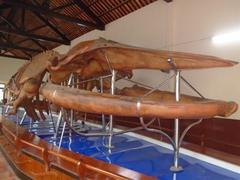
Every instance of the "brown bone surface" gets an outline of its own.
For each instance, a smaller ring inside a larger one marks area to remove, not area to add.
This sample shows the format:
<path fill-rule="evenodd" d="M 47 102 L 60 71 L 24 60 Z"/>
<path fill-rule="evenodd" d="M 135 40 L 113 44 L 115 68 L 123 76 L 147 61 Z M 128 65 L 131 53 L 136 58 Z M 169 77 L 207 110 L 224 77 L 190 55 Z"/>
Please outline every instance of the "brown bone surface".
<path fill-rule="evenodd" d="M 110 74 L 112 69 L 117 70 L 121 77 L 132 77 L 132 69 L 151 69 L 170 70 L 175 68 L 178 69 L 190 69 L 207 68 L 232 66 L 236 64 L 236 62 L 215 57 L 195 54 L 148 49 L 144 48 L 139 48 L 118 43 L 100 38 L 100 39 L 82 42 L 73 47 L 67 54 L 63 56 L 53 51 L 49 51 L 38 55 L 33 58 L 33 60 L 25 65 L 13 76 L 8 85 L 9 91 L 17 97 L 13 103 L 13 109 L 11 113 L 16 113 L 16 111 L 19 106 L 23 106 L 29 115 L 34 119 L 39 119 L 32 104 L 34 97 L 38 97 L 39 91 L 38 91 L 46 71 L 49 71 L 52 82 L 57 83 L 66 82 L 71 73 L 77 73 L 81 80 L 83 80 L 94 77 Z M 215 105 L 215 115 L 221 115 L 221 113 L 216 113 L 220 106 L 226 108 L 222 113 L 222 115 L 226 115 L 226 109 L 233 106 L 232 104 L 222 102 L 217 103 L 210 101 L 212 103 L 205 103 L 203 102 L 196 102 L 200 107 L 200 104 Z M 95 87 L 99 88 L 99 84 L 95 82 L 91 82 L 82 85 L 80 88 L 91 90 Z M 146 113 L 150 110 L 146 110 L 145 115 L 150 116 L 155 113 Z M 109 87 L 110 83 L 105 80 L 105 86 Z M 171 59 L 172 64 L 169 64 L 169 59 Z M 94 103 L 95 99 L 90 98 Z M 134 115 L 132 111 L 132 115 L 136 116 L 137 111 Z M 70 94 L 66 94 L 67 97 Z M 145 106 L 141 106 L 142 109 Z"/>
<path fill-rule="evenodd" d="M 120 95 L 137 97 L 145 99 L 150 100 L 161 102 L 176 102 L 176 98 L 175 93 L 167 91 L 156 90 L 147 95 L 145 95 L 151 91 L 152 90 L 135 85 L 131 87 L 126 87 L 120 90 L 118 90 L 118 94 Z M 180 98 L 180 102 L 192 102 L 201 101 L 205 101 L 206 99 L 200 97 L 192 96 L 181 94 Z"/>
<path fill-rule="evenodd" d="M 160 102 L 169 102 L 176 103 L 176 98 L 175 93 L 167 91 L 156 90 L 147 95 L 147 93 L 152 90 L 135 85 L 131 87 L 126 87 L 120 90 L 118 90 L 118 94 L 120 95 L 136 97 L 141 98 L 145 100 L 148 100 Z M 212 100 L 194 96 L 184 95 L 186 94 L 181 94 L 180 98 L 180 102 L 189 103 L 202 102 L 204 103 L 208 101 L 214 101 Z M 228 116 L 234 113 L 238 109 L 238 105 L 234 102 L 231 102 L 226 106 L 225 113 L 221 115 L 220 114 L 217 116 Z M 220 101 L 218 102 L 222 102 L 224 101 Z"/>
<path fill-rule="evenodd" d="M 12 114 L 16 114 L 17 108 L 20 106 L 24 107 L 27 113 L 31 118 L 35 120 L 39 120 L 39 118 L 36 112 L 35 111 L 34 107 L 38 107 L 41 106 L 36 104 L 39 103 L 45 103 L 38 100 L 33 103 L 33 98 L 39 94 L 39 89 L 41 85 L 43 77 L 47 71 L 47 67 L 50 60 L 51 61 L 59 56 L 59 54 L 53 51 L 47 51 L 36 56 L 29 62 L 28 62 L 21 67 L 19 69 L 15 75 L 11 78 L 7 86 L 8 90 L 15 96 L 15 100 L 13 102 L 13 109 L 8 113 Z M 39 109 L 42 117 L 43 118 L 42 108 L 36 108 Z"/>
<path fill-rule="evenodd" d="M 170 119 L 172 118 L 191 119 L 204 118 L 208 118 L 216 116 L 228 116 L 235 112 L 237 108 L 237 104 L 233 102 L 229 102 L 214 100 L 206 100 L 187 102 L 160 102 L 155 100 L 143 99 L 136 97 L 132 97 L 115 95 L 111 95 L 103 93 L 101 94 L 83 90 L 69 88 L 51 84 L 44 84 L 40 89 L 40 93 L 46 98 L 53 103 L 66 108 L 89 113 L 110 114 L 120 116 L 129 116 L 158 117 Z"/>
<path fill-rule="evenodd" d="M 50 71 L 56 72 L 61 71 L 65 73 L 65 76 L 69 75 L 70 70 L 77 73 L 84 79 L 109 73 L 111 69 L 128 72 L 134 69 L 152 69 L 169 70 L 173 69 L 173 66 L 169 64 L 168 60 L 171 59 L 174 66 L 178 69 L 197 69 L 204 68 L 223 67 L 232 66 L 238 63 L 233 61 L 222 59 L 217 57 L 195 54 L 178 52 L 148 49 L 144 48 L 139 48 L 122 44 L 116 42 L 110 41 L 100 38 L 100 39 L 82 42 L 73 47 L 64 57 L 57 60 L 49 67 Z"/>

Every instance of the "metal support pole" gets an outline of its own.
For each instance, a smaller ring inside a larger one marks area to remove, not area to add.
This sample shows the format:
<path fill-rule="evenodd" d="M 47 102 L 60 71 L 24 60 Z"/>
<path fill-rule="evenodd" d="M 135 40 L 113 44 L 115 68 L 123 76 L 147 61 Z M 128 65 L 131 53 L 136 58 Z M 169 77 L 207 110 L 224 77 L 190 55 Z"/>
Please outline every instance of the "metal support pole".
<path fill-rule="evenodd" d="M 63 136 L 65 131 L 66 125 L 66 123 L 65 120 L 63 126 L 60 139 L 58 147 L 59 149 L 61 147 Z"/>
<path fill-rule="evenodd" d="M 105 116 L 104 114 L 101 115 L 102 119 L 102 129 L 105 130 L 106 129 L 106 125 Z M 103 79 L 104 78 L 100 77 L 100 91 L 102 94 L 104 90 L 103 87 Z"/>
<path fill-rule="evenodd" d="M 109 133 L 108 146 L 106 147 L 110 148 L 113 148 L 112 144 L 113 130 L 113 115 L 110 115 L 109 118 Z M 112 70 L 111 86 L 111 95 L 114 95 L 115 91 L 115 85 L 116 75 L 116 71 L 114 70 Z"/>
<path fill-rule="evenodd" d="M 176 149 L 174 151 L 174 164 L 170 169 L 170 170 L 176 172 L 181 171 L 184 169 L 180 166 L 179 165 L 179 147 L 180 149 L 179 142 L 179 120 L 177 117 L 174 122 L 174 141 Z M 176 71 L 175 78 L 175 92 L 176 102 L 179 102 L 180 100 L 180 71 Z"/>
<path fill-rule="evenodd" d="M 24 120 L 25 120 L 27 114 L 26 111 L 25 111 L 21 119 L 19 124 L 22 125 Z"/>
<path fill-rule="evenodd" d="M 75 76 L 72 74 L 70 77 L 70 82 L 69 80 L 68 85 L 72 85 L 72 88 L 76 88 L 74 87 L 75 85 L 74 86 L 75 80 Z M 74 111 L 72 108 L 70 111 L 70 125 L 73 126 L 74 116 Z M 72 135 L 72 131 L 70 129 L 69 131 L 69 135 L 71 136 Z"/>
<path fill-rule="evenodd" d="M 17 110 L 16 115 L 16 125 L 19 125 L 19 110 Z"/>
<path fill-rule="evenodd" d="M 75 75 L 71 74 L 68 81 L 67 86 L 71 86 L 70 87 L 74 88 L 74 84 L 73 86 L 74 80 L 74 76 Z M 70 113 L 70 124 L 72 127 L 73 123 L 73 111 L 71 108 Z"/>
<path fill-rule="evenodd" d="M 49 110 L 51 121 L 52 121 L 52 125 L 54 130 L 54 134 L 56 134 L 56 128 L 53 116 L 51 108 L 49 102 L 48 103 Z"/>
<path fill-rule="evenodd" d="M 73 126 L 74 114 L 74 112 L 71 108 L 70 113 L 70 125 Z M 69 135 L 71 136 L 72 135 L 72 131 L 70 129 L 69 131 Z"/>
<path fill-rule="evenodd" d="M 62 110 L 60 110 L 57 121 L 56 128 L 54 129 L 56 129 L 55 133 L 53 137 L 53 139 L 57 139 L 58 133 L 62 120 Z"/>
<path fill-rule="evenodd" d="M 29 132 L 33 131 L 32 130 L 32 126 L 33 122 L 32 118 L 30 118 L 29 127 Z"/>
<path fill-rule="evenodd" d="M 19 113 L 17 109 L 16 118 L 17 118 L 16 121 L 16 133 L 17 137 L 19 133 L 18 127 L 19 123 L 19 114 L 17 113 Z"/>
<path fill-rule="evenodd" d="M 58 135 L 59 128 L 61 124 L 63 115 L 63 111 L 62 113 L 63 110 L 61 109 L 58 116 L 58 120 L 57 121 L 55 135 L 54 133 L 53 139 L 56 139 Z M 71 74 L 68 81 L 66 85 L 69 86 L 71 85 L 73 77 L 73 74 Z M 61 85 L 64 85 L 64 83 L 61 83 Z"/>
<path fill-rule="evenodd" d="M 10 105 L 7 105 L 5 112 L 5 114 L 7 114 L 10 108 Z M 13 99 L 12 95 L 9 99 L 8 104 L 10 100 L 11 102 Z"/>

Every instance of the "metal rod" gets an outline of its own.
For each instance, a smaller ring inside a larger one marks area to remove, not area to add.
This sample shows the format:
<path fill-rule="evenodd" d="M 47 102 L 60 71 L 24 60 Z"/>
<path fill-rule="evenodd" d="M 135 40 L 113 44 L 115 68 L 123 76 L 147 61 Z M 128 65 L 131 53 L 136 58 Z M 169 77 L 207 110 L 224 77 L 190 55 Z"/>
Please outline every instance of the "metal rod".
<path fill-rule="evenodd" d="M 26 111 L 25 111 L 21 119 L 19 124 L 22 125 L 24 120 L 25 120 L 27 114 Z"/>
<path fill-rule="evenodd" d="M 181 146 L 183 139 L 188 131 L 194 126 L 197 125 L 202 122 L 203 119 L 201 119 L 189 125 L 183 132 L 180 137 L 179 142 L 179 148 Z"/>
<path fill-rule="evenodd" d="M 164 85 L 175 76 L 173 74 L 172 76 L 166 79 L 157 86 L 155 87 L 151 90 L 142 96 L 142 98 L 148 96 L 149 95 L 158 89 L 162 86 Z"/>
<path fill-rule="evenodd" d="M 72 84 L 73 74 L 71 74 L 68 81 L 67 86 L 72 86 Z"/>
<path fill-rule="evenodd" d="M 29 132 L 31 132 L 32 128 L 32 123 L 33 125 L 32 118 L 30 118 L 29 128 Z"/>
<path fill-rule="evenodd" d="M 62 111 L 61 109 L 58 115 L 57 124 L 56 123 L 55 133 L 53 137 L 55 140 L 57 138 L 59 129 L 62 121 Z"/>
<path fill-rule="evenodd" d="M 178 168 L 179 164 L 178 166 L 179 160 L 178 162 L 179 158 L 178 160 L 179 151 L 178 147 L 179 141 L 179 120 L 177 117 L 174 122 L 174 139 L 176 147 L 177 147 L 175 152 L 174 155 L 174 167 L 177 168 Z M 175 83 L 175 90 L 176 102 L 179 102 L 180 100 L 180 72 L 178 71 L 176 72 Z"/>
<path fill-rule="evenodd" d="M 65 131 L 66 125 L 66 123 L 65 120 L 63 126 L 60 139 L 58 147 L 60 148 L 62 143 L 63 136 Z"/>
<path fill-rule="evenodd" d="M 106 125 L 105 116 L 104 114 L 101 115 L 102 123 L 102 129 L 105 130 L 106 129 Z M 104 92 L 103 85 L 103 79 L 104 78 L 100 77 L 100 92 L 103 93 Z"/>
<path fill-rule="evenodd" d="M 74 115 L 72 108 L 70 111 L 70 125 L 72 126 L 73 125 L 73 121 Z M 71 130 L 69 131 L 70 133 L 71 136 Z"/>
<path fill-rule="evenodd" d="M 182 170 L 182 168 L 183 167 L 179 166 L 179 147 L 180 149 L 179 144 L 179 119 L 177 118 L 175 118 L 174 123 L 174 141 L 176 149 L 174 151 L 174 165 L 169 169 L 172 171 L 177 172 Z M 175 92 L 176 102 L 179 102 L 180 100 L 180 72 L 178 69 L 175 74 Z"/>
<path fill-rule="evenodd" d="M 135 84 L 146 87 L 146 88 L 153 89 L 153 87 L 139 82 L 133 80 L 123 77 L 122 77 L 119 75 L 116 76 L 120 78 L 123 80 L 129 81 L 130 82 L 134 84 Z"/>
<path fill-rule="evenodd" d="M 66 120 L 66 125 L 69 126 L 69 130 L 70 129 L 75 133 L 79 135 L 87 137 L 100 136 L 110 136 L 111 134 L 108 132 L 92 132 L 94 133 L 88 132 L 89 133 L 84 132 L 80 132 L 72 126 L 69 125 L 71 124 L 67 121 Z M 144 129 L 145 128 L 141 126 L 139 127 L 132 128 L 125 130 L 124 130 L 117 132 L 113 132 L 112 135 L 116 135 L 122 134 L 130 132 L 132 132 Z M 155 120 L 156 119 L 152 119 L 151 121 L 144 125 L 147 127 L 151 125 Z M 108 125 L 109 124 L 105 125 L 108 126 Z"/>
<path fill-rule="evenodd" d="M 19 131 L 18 131 L 19 117 L 18 111 L 17 109 L 16 118 L 17 118 L 16 125 L 16 134 L 18 137 Z"/>
<path fill-rule="evenodd" d="M 148 126 L 151 124 L 145 124 L 145 123 L 142 117 L 140 117 L 140 122 L 143 128 L 147 131 L 158 133 L 166 137 L 170 142 L 173 147 L 174 151 L 176 150 L 175 142 L 173 140 L 168 134 L 163 131 L 159 129 L 148 128 Z"/>
<path fill-rule="evenodd" d="M 196 92 L 200 97 L 205 99 L 205 97 L 194 87 L 182 76 L 181 77 L 181 78 L 185 84 L 186 83 L 194 92 Z"/>
<path fill-rule="evenodd" d="M 52 121 L 52 125 L 54 130 L 54 133 L 56 133 L 56 128 L 54 120 L 52 113 L 52 112 L 49 102 L 48 103 L 49 110 L 51 121 Z"/>
<path fill-rule="evenodd" d="M 95 77 L 90 79 L 79 81 L 81 82 L 76 83 L 77 85 L 88 82 L 98 80 L 101 78 L 103 78 L 101 79 L 107 78 L 112 76 L 112 74 L 108 75 L 98 77 Z"/>
<path fill-rule="evenodd" d="M 74 85 L 75 87 L 74 82 L 75 84 L 75 78 L 74 74 L 71 74 L 68 84 L 69 86 L 71 84 L 73 89 L 74 87 L 75 89 Z M 74 115 L 74 111 L 72 108 L 70 111 L 70 125 L 72 126 L 73 125 Z M 70 130 L 69 129 L 69 134 L 72 135 L 72 131 Z"/>
<path fill-rule="evenodd" d="M 125 130 L 114 133 L 112 134 L 117 135 L 118 135 L 130 132 L 134 132 L 137 131 L 142 130 L 145 128 L 141 126 L 133 128 L 132 128 Z"/>
<path fill-rule="evenodd" d="M 7 114 L 9 110 L 10 106 L 11 105 L 7 105 L 5 112 L 5 114 Z M 11 102 L 13 98 L 12 95 L 9 100 Z"/>
<path fill-rule="evenodd" d="M 109 134 L 108 144 L 108 148 L 112 148 L 113 147 L 112 145 L 113 129 L 113 115 L 110 115 L 109 118 L 109 132 L 110 136 Z M 112 70 L 111 86 L 111 95 L 114 95 L 115 91 L 115 85 L 116 75 L 116 71 L 114 70 Z"/>
<path fill-rule="evenodd" d="M 56 131 L 53 137 L 53 139 L 56 139 L 57 138 L 59 129 L 62 121 L 63 113 L 63 109 L 62 107 L 59 113 L 57 122 L 56 127 Z M 73 74 L 71 74 L 67 83 L 67 86 L 70 86 L 72 82 L 73 76 Z M 64 85 L 64 83 L 61 83 L 61 85 Z"/>

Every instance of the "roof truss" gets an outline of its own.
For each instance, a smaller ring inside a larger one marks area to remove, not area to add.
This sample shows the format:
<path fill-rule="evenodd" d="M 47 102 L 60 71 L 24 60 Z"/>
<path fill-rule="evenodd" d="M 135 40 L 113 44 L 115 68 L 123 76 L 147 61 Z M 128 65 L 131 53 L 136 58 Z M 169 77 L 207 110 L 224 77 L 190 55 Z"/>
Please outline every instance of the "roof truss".
<path fill-rule="evenodd" d="M 47 0 L 2 0 L 0 4 L 0 56 L 10 57 L 24 59 L 28 59 L 37 53 L 57 46 L 57 44 L 62 44 L 69 45 L 71 40 L 77 37 L 76 34 L 83 34 L 94 29 L 104 30 L 106 24 L 124 15 L 144 6 L 157 0 L 150 0 L 147 2 L 144 0 L 129 0 L 105 2 L 104 0 L 85 1 L 81 0 L 66 0 L 63 2 L 59 1 Z M 31 26 L 29 23 L 32 19 L 36 18 L 36 22 Z M 71 14 L 71 9 L 75 14 L 79 13 L 81 14 L 77 17 Z M 168 3 L 174 0 L 162 0 Z M 64 21 L 63 25 L 59 23 Z M 71 29 L 72 26 L 75 29 Z"/>

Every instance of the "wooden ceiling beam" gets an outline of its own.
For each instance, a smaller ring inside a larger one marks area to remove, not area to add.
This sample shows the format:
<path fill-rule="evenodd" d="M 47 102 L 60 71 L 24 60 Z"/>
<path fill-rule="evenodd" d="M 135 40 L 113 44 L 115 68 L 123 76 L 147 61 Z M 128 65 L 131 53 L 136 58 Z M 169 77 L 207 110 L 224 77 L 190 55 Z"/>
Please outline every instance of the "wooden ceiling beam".
<path fill-rule="evenodd" d="M 15 24 L 8 19 L 0 15 L 1 20 L 2 19 L 10 26 L 14 29 L 17 30 L 19 29 L 16 24 Z M 31 40 L 42 49 L 45 50 L 47 50 L 47 48 L 41 44 L 41 43 L 34 39 L 30 39 L 32 38 L 28 39 Z"/>
<path fill-rule="evenodd" d="M 65 21 L 78 24 L 79 25 L 85 27 L 91 27 L 97 29 L 104 30 L 104 26 L 101 26 L 88 21 L 82 20 L 78 18 L 72 17 L 62 14 L 55 12 L 45 8 L 33 5 L 20 0 L 3 0 L 5 4 L 9 4 L 10 5 L 27 9 L 31 11 L 37 12 L 45 15 L 51 17 L 57 18 L 62 20 Z"/>
<path fill-rule="evenodd" d="M 59 31 L 57 27 L 54 26 L 56 25 L 53 25 L 50 21 L 45 18 L 40 14 L 35 12 L 32 12 L 42 21 L 51 29 L 63 39 L 63 40 L 70 41 L 66 36 L 65 34 L 60 31 Z"/>
<path fill-rule="evenodd" d="M 39 13 L 35 12 L 33 12 L 35 16 L 36 16 L 43 22 L 53 31 L 60 36 L 63 40 L 70 41 L 66 36 L 66 35 L 59 30 L 56 26 L 43 16 Z M 40 6 L 40 4 L 35 0 L 33 0 L 34 5 L 36 5 Z M 44 2 L 47 3 L 49 6 L 49 1 L 48 0 Z"/>
<path fill-rule="evenodd" d="M 42 41 L 46 41 L 58 43 L 68 45 L 70 45 L 70 41 L 62 40 L 63 39 L 58 39 L 50 37 L 39 35 L 26 32 L 19 29 L 18 30 L 14 30 L 7 28 L 0 27 L 0 32 L 8 34 L 12 34 L 14 35 L 26 37 L 37 40 Z"/>
<path fill-rule="evenodd" d="M 56 7 L 50 10 L 55 11 L 57 11 L 55 12 L 60 11 L 71 6 L 75 5 L 75 3 L 74 2 L 70 2 L 70 3 L 65 4 L 61 6 Z"/>
<path fill-rule="evenodd" d="M 21 28 L 24 29 L 25 25 L 25 9 L 22 8 L 21 11 Z"/>
<path fill-rule="evenodd" d="M 98 17 L 92 12 L 88 6 L 86 6 L 84 2 L 80 0 L 81 1 L 77 0 L 73 0 L 74 3 L 82 10 L 92 19 L 100 26 L 103 26 L 105 29 L 105 25 L 104 24 L 99 17 Z"/>
<path fill-rule="evenodd" d="M 120 1 L 122 2 L 120 3 L 116 6 L 109 9 L 102 13 L 103 14 L 98 15 L 98 17 L 101 17 L 109 13 L 110 13 L 115 10 L 126 4 L 132 0 L 122 0 L 124 1 Z"/>
<path fill-rule="evenodd" d="M 4 39 L 6 43 L 10 44 L 11 45 L 15 45 L 7 39 L 2 33 L 1 35 L 2 39 Z M 30 54 L 24 50 L 21 51 L 30 58 L 32 57 L 31 54 Z M 9 52 L 9 48 L 8 50 L 5 50 L 4 54 L 8 52 Z M 3 42 L 4 44 L 4 41 Z M 10 50 L 11 50 L 12 49 L 10 49 Z M 15 54 L 14 53 L 14 55 L 15 55 Z"/>

